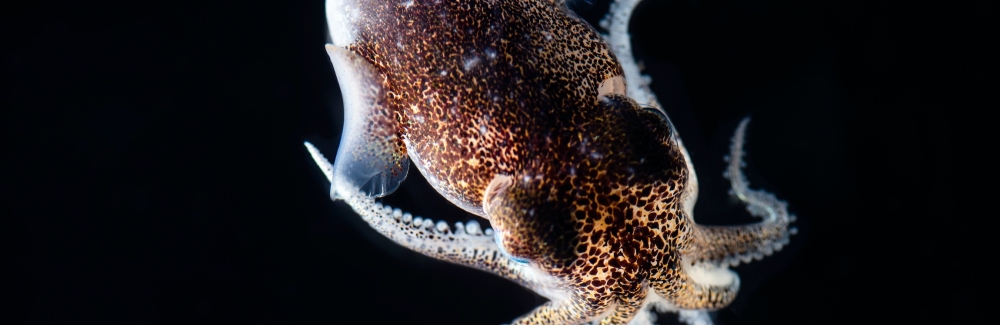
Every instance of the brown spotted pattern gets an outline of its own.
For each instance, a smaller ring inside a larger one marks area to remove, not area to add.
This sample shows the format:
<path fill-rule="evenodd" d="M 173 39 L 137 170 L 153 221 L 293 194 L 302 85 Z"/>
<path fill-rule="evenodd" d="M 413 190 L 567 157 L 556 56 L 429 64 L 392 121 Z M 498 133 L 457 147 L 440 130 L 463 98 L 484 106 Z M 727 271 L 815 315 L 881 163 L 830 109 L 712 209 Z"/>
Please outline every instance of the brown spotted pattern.
<path fill-rule="evenodd" d="M 523 147 L 518 144 L 535 143 L 545 138 L 555 139 L 583 124 L 591 123 L 598 109 L 596 91 L 601 82 L 622 73 L 609 48 L 589 25 L 568 15 L 566 10 L 546 2 L 530 1 L 416 1 L 408 6 L 393 2 L 367 1 L 358 5 L 367 6 L 364 28 L 349 49 L 370 60 L 391 84 L 389 99 L 403 126 L 401 131 L 410 144 L 408 148 L 418 156 L 417 166 L 443 194 L 459 206 L 478 213 L 485 188 L 495 173 L 513 173 L 520 170 L 536 149 Z"/>
<path fill-rule="evenodd" d="M 422 247 L 410 238 L 424 239 L 428 236 L 400 223 L 397 242 L 440 258 L 508 273 L 508 277 L 539 290 L 538 282 L 511 270 L 510 261 L 519 260 L 557 281 L 543 289 L 566 292 L 565 299 L 553 300 L 517 320 L 515 324 L 579 324 L 603 316 L 601 324 L 626 324 L 641 307 L 650 290 L 682 309 L 714 309 L 726 306 L 736 295 L 738 282 L 721 285 L 699 284 L 686 273 L 684 263 L 717 263 L 730 256 L 760 249 L 761 242 L 782 236 L 787 224 L 759 229 L 699 227 L 685 213 L 681 198 L 690 177 L 685 155 L 663 115 L 654 108 L 644 108 L 622 93 L 598 95 L 601 84 L 624 73 L 610 48 L 593 28 L 573 15 L 561 2 L 538 0 L 414 0 L 410 2 L 357 1 L 360 15 L 356 40 L 345 48 L 372 64 L 380 75 L 378 83 L 385 92 L 376 123 L 390 131 L 377 136 L 403 142 L 396 154 L 407 154 L 436 190 L 460 207 L 487 218 L 495 230 L 498 244 L 511 259 L 502 258 L 501 267 L 484 267 L 466 252 L 445 250 L 437 246 Z"/>

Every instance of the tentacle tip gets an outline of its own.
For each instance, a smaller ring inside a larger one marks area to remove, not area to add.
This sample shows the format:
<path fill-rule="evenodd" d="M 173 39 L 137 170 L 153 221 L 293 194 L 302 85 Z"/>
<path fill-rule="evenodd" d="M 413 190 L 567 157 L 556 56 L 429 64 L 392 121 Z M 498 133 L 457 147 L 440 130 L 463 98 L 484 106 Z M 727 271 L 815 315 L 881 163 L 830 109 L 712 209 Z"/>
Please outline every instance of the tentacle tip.
<path fill-rule="evenodd" d="M 797 227 L 790 227 L 789 229 L 789 233 L 792 235 L 794 235 L 798 234 L 798 230 Z"/>

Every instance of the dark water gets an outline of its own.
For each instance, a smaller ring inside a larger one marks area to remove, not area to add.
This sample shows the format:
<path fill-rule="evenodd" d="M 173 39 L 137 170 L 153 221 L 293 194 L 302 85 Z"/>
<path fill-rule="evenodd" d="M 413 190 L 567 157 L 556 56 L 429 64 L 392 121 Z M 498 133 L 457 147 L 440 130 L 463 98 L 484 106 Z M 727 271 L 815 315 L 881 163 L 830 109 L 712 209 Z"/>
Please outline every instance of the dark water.
<path fill-rule="evenodd" d="M 343 204 L 328 201 L 326 185 L 300 142 L 314 139 L 332 157 L 341 122 L 339 92 L 323 46 L 326 31 L 322 1 L 262 4 L 210 1 L 197 3 L 53 4 L 4 11 L 5 30 L 3 110 L 5 203 L 10 243 L 7 292 L 14 324 L 147 323 L 344 324 L 357 317 L 381 324 L 500 324 L 526 312 L 545 301 L 526 290 L 484 273 L 431 260 L 400 248 L 371 231 Z M 996 4 L 983 1 L 952 5 L 877 2 L 787 1 L 650 1 L 634 14 L 635 51 L 653 79 L 652 85 L 692 154 L 703 189 L 696 212 L 698 222 L 723 224 L 747 221 L 741 207 L 729 201 L 721 174 L 728 138 L 740 118 L 751 115 L 748 172 L 753 187 L 767 188 L 789 203 L 800 231 L 785 250 L 762 261 L 738 267 L 744 286 L 734 305 L 717 313 L 719 324 L 853 323 L 869 312 L 881 319 L 927 323 L 959 321 L 988 306 L 977 294 L 996 287 L 980 265 L 992 255 L 973 233 L 979 219 L 955 209 L 975 191 L 960 184 L 959 172 L 974 169 L 964 161 L 972 110 L 993 107 L 980 101 L 996 91 L 996 50 L 986 45 L 996 38 Z M 459 222 L 472 218 L 429 192 L 415 174 L 390 201 L 413 207 L 417 214 Z M 602 5 L 576 4 L 591 19 Z"/>

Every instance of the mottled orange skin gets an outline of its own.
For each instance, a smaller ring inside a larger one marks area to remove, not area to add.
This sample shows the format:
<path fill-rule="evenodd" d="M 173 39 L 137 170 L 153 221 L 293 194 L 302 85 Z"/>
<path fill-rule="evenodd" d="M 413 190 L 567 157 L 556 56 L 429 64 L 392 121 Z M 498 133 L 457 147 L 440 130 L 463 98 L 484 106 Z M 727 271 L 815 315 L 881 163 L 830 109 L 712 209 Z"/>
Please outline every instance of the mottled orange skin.
<path fill-rule="evenodd" d="M 517 320 L 518 324 L 577 324 L 602 317 L 601 324 L 625 324 L 641 309 L 650 289 L 679 309 L 715 309 L 727 305 L 735 296 L 739 282 L 720 285 L 698 284 L 688 276 L 683 263 L 717 263 L 735 253 L 733 249 L 753 250 L 758 242 L 782 236 L 788 222 L 778 226 L 767 236 L 695 225 L 684 204 L 695 185 L 686 155 L 665 115 L 657 108 L 643 108 L 623 91 L 622 69 L 607 43 L 590 25 L 574 16 L 561 2 L 538 0 L 512 1 L 441 0 L 404 3 L 363 0 L 356 2 L 359 15 L 355 40 L 344 47 L 375 68 L 379 111 L 370 117 L 372 137 L 396 143 L 389 156 L 408 156 L 434 188 L 453 203 L 491 221 L 503 258 L 465 257 L 458 248 L 433 249 L 408 242 L 403 244 L 432 256 L 496 272 L 540 292 L 564 292 L 560 301 L 554 300 Z M 405 235 L 433 240 L 445 238 L 404 229 Z M 529 272 L 512 265 L 522 261 Z M 541 274 L 545 281 L 524 274 Z"/>
<path fill-rule="evenodd" d="M 597 88 L 603 81 L 623 73 L 607 45 L 590 26 L 549 3 L 533 1 L 443 1 L 437 4 L 418 2 L 409 7 L 383 1 L 364 1 L 366 26 L 349 49 L 372 62 L 388 81 L 390 109 L 398 115 L 398 131 L 408 142 L 406 148 L 424 176 L 437 180 L 432 184 L 455 203 L 480 215 L 483 193 L 494 174 L 522 172 L 531 156 L 553 149 L 537 147 L 547 141 L 564 141 L 562 134 L 578 133 L 580 128 L 605 114 L 607 109 L 598 103 Z"/>

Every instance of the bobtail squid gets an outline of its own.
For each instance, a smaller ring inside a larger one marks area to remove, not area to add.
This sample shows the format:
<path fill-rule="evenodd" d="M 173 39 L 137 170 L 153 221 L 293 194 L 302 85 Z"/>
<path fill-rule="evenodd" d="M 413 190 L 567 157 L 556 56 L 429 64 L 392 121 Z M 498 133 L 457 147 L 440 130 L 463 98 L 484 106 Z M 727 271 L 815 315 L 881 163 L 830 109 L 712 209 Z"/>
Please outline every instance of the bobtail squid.
<path fill-rule="evenodd" d="M 712 226 L 695 224 L 692 213 L 698 194 L 698 182 L 692 162 L 672 123 L 651 92 L 632 55 L 627 26 L 638 0 L 617 0 L 602 23 L 603 34 L 574 14 L 562 0 L 327 0 L 327 15 L 332 43 L 326 46 L 343 94 L 345 126 L 333 165 L 309 142 L 307 148 L 332 185 L 331 196 L 350 205 L 373 229 L 399 244 L 430 257 L 487 271 L 532 289 L 550 301 L 514 320 L 513 324 L 652 324 L 657 312 L 675 311 L 688 323 L 710 321 L 707 312 L 727 306 L 737 294 L 741 280 L 728 266 L 764 257 L 783 247 L 795 231 L 786 203 L 767 192 L 750 189 L 741 168 L 747 118 L 739 124 L 732 139 L 727 174 L 733 192 L 760 221 L 740 226 Z M 410 164 L 449 202 L 489 222 L 485 229 L 475 221 L 453 224 L 415 216 L 375 201 L 393 192 L 405 178 Z"/>

